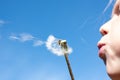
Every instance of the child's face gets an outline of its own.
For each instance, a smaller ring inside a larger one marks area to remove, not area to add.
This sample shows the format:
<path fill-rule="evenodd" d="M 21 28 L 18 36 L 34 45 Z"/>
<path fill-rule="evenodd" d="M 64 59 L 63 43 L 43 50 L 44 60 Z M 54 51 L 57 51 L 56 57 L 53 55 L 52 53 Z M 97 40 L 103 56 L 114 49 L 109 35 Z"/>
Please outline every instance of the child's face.
<path fill-rule="evenodd" d="M 102 60 L 103 58 L 104 63 L 105 63 L 108 75 L 113 79 L 111 80 L 116 80 L 115 78 L 117 78 L 120 80 L 120 0 L 117 0 L 115 5 L 114 6 L 113 11 L 113 15 L 111 19 L 106 23 L 102 26 L 101 25 L 100 31 L 102 35 L 103 35 L 101 39 L 98 43 L 99 51 L 99 56 Z"/>

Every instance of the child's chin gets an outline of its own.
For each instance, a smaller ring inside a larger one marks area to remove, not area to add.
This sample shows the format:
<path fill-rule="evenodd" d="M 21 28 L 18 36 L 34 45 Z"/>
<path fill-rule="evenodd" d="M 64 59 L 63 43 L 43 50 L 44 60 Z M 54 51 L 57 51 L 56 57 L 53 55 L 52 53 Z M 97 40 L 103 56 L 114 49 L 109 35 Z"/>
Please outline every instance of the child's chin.
<path fill-rule="evenodd" d="M 111 69 L 112 70 L 107 72 L 109 76 L 112 80 L 120 80 L 120 71 L 116 71 L 115 73 L 115 71 Z M 113 73 L 113 71 L 114 71 L 114 72 Z"/>

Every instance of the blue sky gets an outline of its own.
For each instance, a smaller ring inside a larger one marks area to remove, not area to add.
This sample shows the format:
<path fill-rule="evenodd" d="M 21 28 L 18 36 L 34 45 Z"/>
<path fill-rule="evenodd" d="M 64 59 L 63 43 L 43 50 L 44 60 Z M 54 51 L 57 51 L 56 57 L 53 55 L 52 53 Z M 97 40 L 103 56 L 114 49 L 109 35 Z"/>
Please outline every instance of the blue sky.
<path fill-rule="evenodd" d="M 49 38 L 52 37 L 56 39 L 66 39 L 68 43 L 68 44 L 72 50 L 71 54 L 69 54 L 69 59 L 75 80 L 109 80 L 109 78 L 106 73 L 104 64 L 100 58 L 98 58 L 98 54 L 97 41 L 100 39 L 101 35 L 100 36 L 99 30 L 100 26 L 109 19 L 111 14 L 112 6 L 106 7 L 110 0 L 0 0 L 0 80 L 70 80 L 70 77 L 67 66 L 64 56 L 57 55 L 55 54 L 54 47 L 48 46 L 47 47 L 47 42 L 49 42 Z"/>

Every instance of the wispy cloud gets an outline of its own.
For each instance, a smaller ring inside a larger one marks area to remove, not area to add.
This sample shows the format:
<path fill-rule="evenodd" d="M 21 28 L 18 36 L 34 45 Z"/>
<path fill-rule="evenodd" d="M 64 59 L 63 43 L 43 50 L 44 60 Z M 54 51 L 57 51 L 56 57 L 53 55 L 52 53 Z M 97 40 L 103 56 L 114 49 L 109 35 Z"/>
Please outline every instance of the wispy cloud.
<path fill-rule="evenodd" d="M 2 38 L 1 34 L 0 36 L 0 40 Z"/>
<path fill-rule="evenodd" d="M 1 26 L 8 23 L 7 21 L 0 19 L 0 26 Z"/>
<path fill-rule="evenodd" d="M 40 40 L 37 40 L 36 42 L 35 40 L 33 46 L 40 46 L 44 44 L 44 42 Z"/>
<path fill-rule="evenodd" d="M 20 34 L 20 41 L 24 42 L 27 41 L 33 40 L 35 38 L 33 36 L 29 34 L 23 33 L 24 34 Z"/>
<path fill-rule="evenodd" d="M 29 41 L 34 39 L 35 38 L 31 35 L 26 33 L 24 33 L 17 35 L 13 34 L 8 37 L 13 40 L 18 40 L 22 42 L 24 42 Z"/>
<path fill-rule="evenodd" d="M 112 3 L 112 2 L 116 0 L 109 0 L 109 2 L 105 8 L 104 7 L 103 13 L 107 10 Z"/>
<path fill-rule="evenodd" d="M 46 42 L 46 46 L 48 50 L 55 54 L 59 56 L 64 55 L 64 54 L 61 49 L 62 48 L 58 45 L 58 41 L 59 39 L 54 37 L 53 35 L 50 35 L 47 40 Z M 68 53 L 70 54 L 72 52 L 72 48 L 68 47 Z"/>
<path fill-rule="evenodd" d="M 0 24 L 5 24 L 6 22 L 2 20 L 0 20 Z"/>
<path fill-rule="evenodd" d="M 15 40 L 21 42 L 25 42 L 32 41 L 33 43 L 34 48 L 35 47 L 40 46 L 44 44 L 44 41 L 38 39 L 32 35 L 27 33 L 15 34 L 12 33 L 9 37 L 10 40 Z"/>
<path fill-rule="evenodd" d="M 14 35 L 10 35 L 9 38 L 9 39 L 14 40 L 19 40 L 19 37 L 18 37 Z"/>

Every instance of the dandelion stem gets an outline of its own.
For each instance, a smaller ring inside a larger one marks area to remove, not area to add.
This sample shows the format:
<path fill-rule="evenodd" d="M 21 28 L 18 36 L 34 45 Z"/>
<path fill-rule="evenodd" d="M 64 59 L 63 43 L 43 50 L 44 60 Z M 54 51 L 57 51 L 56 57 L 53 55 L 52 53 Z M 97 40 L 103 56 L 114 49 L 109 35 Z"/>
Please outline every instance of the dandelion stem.
<path fill-rule="evenodd" d="M 65 58 L 69 71 L 71 78 L 71 80 L 74 80 L 74 78 L 71 67 L 69 62 L 68 55 L 67 53 L 64 53 Z"/>

